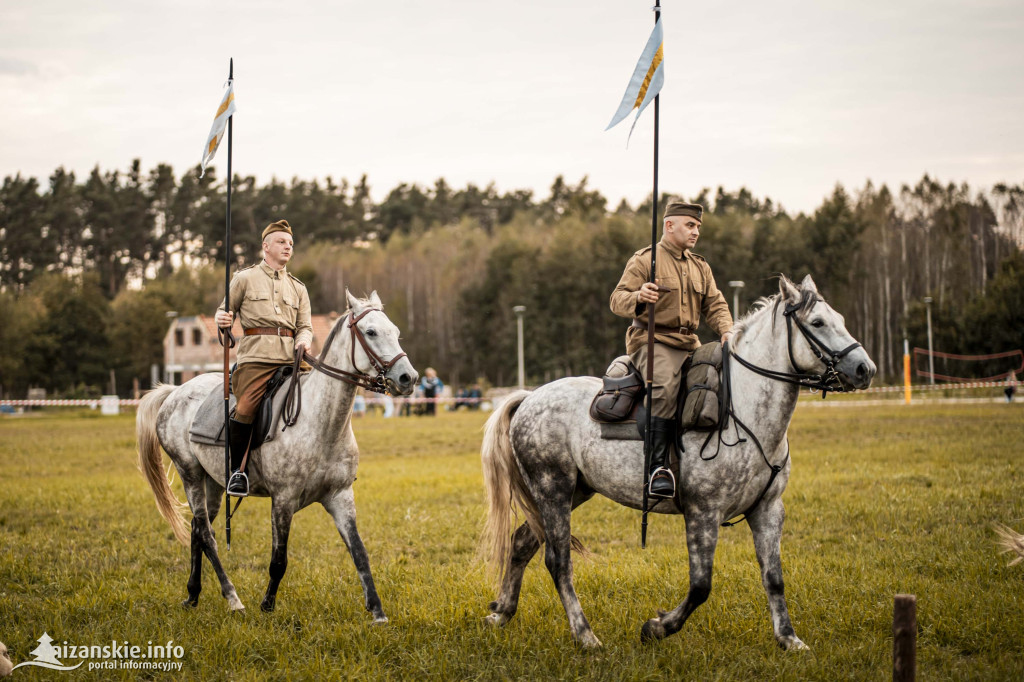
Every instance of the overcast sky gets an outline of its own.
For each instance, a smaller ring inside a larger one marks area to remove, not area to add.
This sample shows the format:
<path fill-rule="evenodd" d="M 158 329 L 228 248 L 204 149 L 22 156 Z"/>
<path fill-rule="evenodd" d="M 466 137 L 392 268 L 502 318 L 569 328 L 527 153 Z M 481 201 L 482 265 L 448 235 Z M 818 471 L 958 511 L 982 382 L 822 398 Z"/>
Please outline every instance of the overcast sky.
<path fill-rule="evenodd" d="M 44 179 L 61 164 L 82 177 L 94 166 L 122 170 L 138 157 L 146 170 L 166 161 L 179 173 L 197 163 L 234 56 L 236 101 L 234 172 L 268 179 L 343 177 L 353 181 L 366 172 L 377 200 L 401 181 L 430 185 L 442 175 L 452 186 L 495 183 L 500 190 L 531 188 L 542 198 L 557 174 L 574 183 L 584 176 L 615 205 L 622 197 L 635 204 L 651 191 L 653 106 L 644 114 L 627 149 L 628 121 L 605 133 L 653 24 L 652 0 L 537 0 L 227 1 L 1 0 L 0 13 L 0 176 L 20 173 Z M 661 189 L 691 197 L 704 187 L 748 188 L 793 210 L 813 210 L 837 182 L 858 189 L 867 179 L 896 186 L 925 174 L 978 187 L 1024 180 L 1024 2 L 1005 0 L 919 0 L 687 2 L 664 0 L 666 82 L 661 97 Z M 226 144 L 214 162 L 223 174 Z"/>

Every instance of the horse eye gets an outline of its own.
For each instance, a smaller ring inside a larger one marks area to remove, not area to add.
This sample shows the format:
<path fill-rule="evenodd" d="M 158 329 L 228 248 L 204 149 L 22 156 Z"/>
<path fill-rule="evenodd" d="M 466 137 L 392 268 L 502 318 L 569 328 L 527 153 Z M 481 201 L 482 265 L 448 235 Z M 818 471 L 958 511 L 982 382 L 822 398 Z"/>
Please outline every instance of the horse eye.
<path fill-rule="evenodd" d="M 375 329 L 371 328 L 366 331 L 366 335 L 372 337 L 376 337 L 377 333 Z"/>
<path fill-rule="evenodd" d="M 813 320 L 811 323 L 813 327 L 819 328 L 824 326 L 824 321 L 820 318 Z"/>

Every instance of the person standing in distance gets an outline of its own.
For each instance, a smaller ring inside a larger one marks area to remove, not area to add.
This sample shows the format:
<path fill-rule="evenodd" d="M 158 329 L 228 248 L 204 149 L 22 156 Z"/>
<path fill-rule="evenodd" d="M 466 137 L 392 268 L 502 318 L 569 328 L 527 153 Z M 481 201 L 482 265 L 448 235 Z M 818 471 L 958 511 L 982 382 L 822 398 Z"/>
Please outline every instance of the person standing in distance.
<path fill-rule="evenodd" d="M 228 434 L 230 445 L 232 474 L 227 484 L 227 493 L 232 496 L 245 497 L 249 492 L 248 477 L 239 470 L 251 440 L 254 420 L 265 392 L 267 382 L 279 367 L 292 364 L 296 355 L 310 348 L 313 336 L 309 298 L 305 285 L 285 269 L 293 254 L 293 230 L 285 219 L 268 224 L 262 234 L 262 260 L 259 264 L 237 271 L 230 284 L 230 311 L 226 311 L 223 300 L 215 316 L 216 324 L 224 330 L 231 328 L 235 313 L 239 315 L 244 335 L 238 344 L 236 368 L 231 377 L 232 390 L 237 400 L 234 417 L 229 423 Z"/>
<path fill-rule="evenodd" d="M 650 245 L 632 255 L 610 299 L 611 312 L 633 320 L 626 334 L 626 350 L 632 362 L 646 377 L 648 322 L 647 303 L 654 303 L 655 333 L 651 412 L 651 453 L 649 493 L 652 497 L 669 498 L 675 495 L 675 476 L 666 466 L 670 450 L 675 441 L 677 402 L 681 384 L 683 363 L 700 345 L 696 331 L 702 316 L 724 343 L 730 337 L 733 321 L 726 300 L 717 287 L 710 267 L 704 258 L 691 251 L 700 236 L 703 208 L 698 204 L 675 202 L 668 204 L 663 220 L 663 235 L 657 246 L 657 283 L 650 283 Z"/>

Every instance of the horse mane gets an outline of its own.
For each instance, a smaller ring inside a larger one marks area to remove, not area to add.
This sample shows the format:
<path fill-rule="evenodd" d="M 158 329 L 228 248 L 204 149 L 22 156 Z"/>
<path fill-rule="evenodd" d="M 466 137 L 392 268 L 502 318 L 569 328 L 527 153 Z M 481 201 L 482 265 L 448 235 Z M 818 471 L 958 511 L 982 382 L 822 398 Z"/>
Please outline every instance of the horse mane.
<path fill-rule="evenodd" d="M 770 307 L 772 308 L 772 326 L 774 330 L 775 319 L 779 305 L 784 301 L 781 292 L 771 296 L 758 298 L 751 306 L 749 311 L 734 324 L 733 333 L 737 337 L 747 330 L 757 316 L 764 310 Z M 802 311 L 810 307 L 822 298 L 814 291 L 809 289 L 800 291 L 800 299 L 796 309 Z"/>

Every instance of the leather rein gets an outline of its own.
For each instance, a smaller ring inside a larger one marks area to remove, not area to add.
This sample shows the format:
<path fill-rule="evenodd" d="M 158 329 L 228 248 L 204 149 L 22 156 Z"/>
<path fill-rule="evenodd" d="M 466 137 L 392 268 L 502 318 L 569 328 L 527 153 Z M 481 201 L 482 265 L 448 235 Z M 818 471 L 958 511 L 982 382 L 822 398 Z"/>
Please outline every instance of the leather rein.
<path fill-rule="evenodd" d="M 788 353 L 793 372 L 784 372 L 760 367 L 746 360 L 730 349 L 728 354 L 749 370 L 767 378 L 808 388 L 814 390 L 821 390 L 823 400 L 829 392 L 841 393 L 848 391 L 839 378 L 836 366 L 848 353 L 862 346 L 858 341 L 839 351 L 834 351 L 825 344 L 809 329 L 802 323 L 795 313 L 801 308 L 802 304 L 787 304 L 783 312 L 787 326 L 787 343 Z M 824 372 L 817 374 L 801 371 L 796 363 L 793 352 L 793 323 L 808 342 L 813 353 L 825 366 Z"/>
<path fill-rule="evenodd" d="M 350 331 L 351 339 L 351 365 L 355 368 L 355 350 L 357 341 L 363 349 L 377 373 L 372 377 L 367 374 L 347 371 L 330 365 L 305 351 L 300 355 L 296 355 L 283 409 L 283 415 L 286 428 L 295 424 L 301 411 L 301 392 L 299 380 L 299 369 L 302 361 L 306 361 L 316 370 L 328 376 L 370 391 L 383 394 L 387 392 L 386 375 L 397 362 L 408 354 L 401 352 L 385 362 L 369 345 L 357 323 L 370 312 L 381 312 L 381 308 L 369 308 L 356 315 L 353 310 L 346 314 L 348 320 L 345 324 L 340 321 L 335 324 L 322 349 L 319 358 L 325 358 L 340 329 L 346 325 Z"/>

